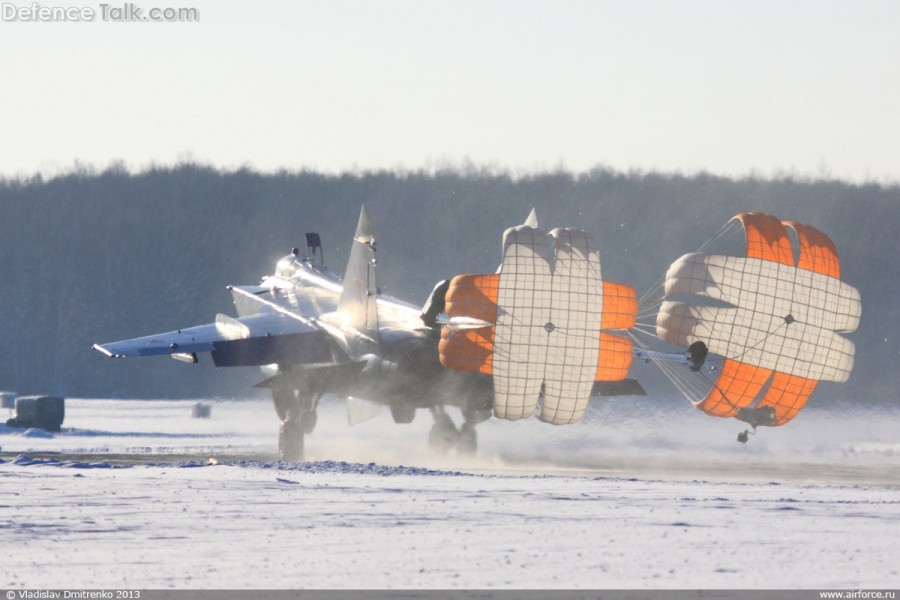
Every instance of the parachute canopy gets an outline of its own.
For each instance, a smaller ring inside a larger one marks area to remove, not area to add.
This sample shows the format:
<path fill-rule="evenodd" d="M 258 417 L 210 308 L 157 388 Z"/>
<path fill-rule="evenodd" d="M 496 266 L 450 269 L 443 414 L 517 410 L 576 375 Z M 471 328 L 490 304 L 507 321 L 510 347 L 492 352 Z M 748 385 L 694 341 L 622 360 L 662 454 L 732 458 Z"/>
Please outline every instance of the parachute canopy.
<path fill-rule="evenodd" d="M 657 315 L 656 330 L 658 339 L 684 347 L 702 341 L 710 353 L 725 357 L 717 379 L 710 392 L 695 405 L 708 414 L 743 419 L 754 425 L 781 425 L 792 419 L 805 404 L 818 381 L 846 382 L 853 365 L 854 344 L 839 334 L 856 330 L 861 314 L 860 292 L 840 280 L 840 268 L 836 247 L 829 237 L 809 225 L 782 221 L 764 213 L 743 213 L 731 219 L 741 224 L 746 236 L 746 257 L 698 253 L 686 254 L 671 265 L 665 277 L 665 298 Z M 796 260 L 788 231 L 795 233 L 799 251 Z"/>
<path fill-rule="evenodd" d="M 637 310 L 636 294 L 629 286 L 602 281 L 599 253 L 593 236 L 579 229 L 555 229 L 548 235 L 538 228 L 526 225 L 506 230 L 503 242 L 503 258 L 499 273 L 490 275 L 459 275 L 451 281 L 446 297 L 446 311 L 452 322 L 442 330 L 439 361 L 448 368 L 492 375 L 495 416 L 514 420 L 532 415 L 543 392 L 543 404 L 539 419 L 556 424 L 574 423 L 583 417 L 594 382 L 624 380 L 631 362 L 632 341 L 600 330 L 632 327 Z"/>

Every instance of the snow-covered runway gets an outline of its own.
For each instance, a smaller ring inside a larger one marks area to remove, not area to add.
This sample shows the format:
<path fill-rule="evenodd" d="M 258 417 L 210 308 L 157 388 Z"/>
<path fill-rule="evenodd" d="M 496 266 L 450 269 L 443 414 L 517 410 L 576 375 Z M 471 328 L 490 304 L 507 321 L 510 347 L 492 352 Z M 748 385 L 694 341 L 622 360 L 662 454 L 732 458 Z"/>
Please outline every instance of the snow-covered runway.
<path fill-rule="evenodd" d="M 471 463 L 452 456 L 437 462 L 423 453 L 427 420 L 404 429 L 379 417 L 348 433 L 336 408 L 325 412 L 309 445 L 313 463 L 289 464 L 265 459 L 275 451 L 276 420 L 271 406 L 260 401 L 214 403 L 211 420 L 190 419 L 191 402 L 75 400 L 68 403 L 64 431 L 56 435 L 0 428 L 5 463 L 0 464 L 0 542 L 6 550 L 0 586 L 10 588 L 610 588 L 767 588 L 895 589 L 900 581 L 900 492 L 896 413 L 856 417 L 867 426 L 857 430 L 847 415 L 809 414 L 806 425 L 761 433 L 747 446 L 737 445 L 724 422 L 686 417 L 669 430 L 646 418 L 632 419 L 622 406 L 594 411 L 583 427 L 552 428 L 538 423 L 488 423 L 481 429 L 481 459 Z M 91 453 L 89 458 L 50 455 L 46 452 Z M 610 410 L 616 410 L 618 427 L 607 425 Z M 206 458 L 214 456 L 222 462 L 208 467 Z M 673 416 L 659 417 L 672 427 Z"/>

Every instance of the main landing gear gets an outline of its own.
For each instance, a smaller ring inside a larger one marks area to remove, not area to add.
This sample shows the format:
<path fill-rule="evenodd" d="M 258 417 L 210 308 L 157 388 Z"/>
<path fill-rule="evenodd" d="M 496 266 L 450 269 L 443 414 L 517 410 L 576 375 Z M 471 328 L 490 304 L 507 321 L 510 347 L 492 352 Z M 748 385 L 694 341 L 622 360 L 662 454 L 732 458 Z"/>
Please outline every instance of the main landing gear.
<path fill-rule="evenodd" d="M 281 423 L 279 438 L 279 450 L 282 461 L 303 461 L 305 453 L 305 437 L 314 431 L 317 421 L 317 407 L 322 394 L 305 389 L 273 388 L 272 392 L 274 404 Z M 462 409 L 463 423 L 458 428 L 442 404 L 429 408 L 435 421 L 428 436 L 429 448 L 434 455 L 445 456 L 455 448 L 457 456 L 473 456 L 477 450 L 477 440 L 476 425 L 491 417 L 491 410 Z M 414 407 L 394 406 L 390 409 L 395 423 L 409 423 L 413 421 L 416 411 Z"/>
<path fill-rule="evenodd" d="M 448 414 L 443 406 L 438 405 L 430 409 L 435 420 L 428 437 L 429 449 L 438 456 L 445 456 L 455 445 L 458 456 L 473 456 L 477 450 L 477 440 L 476 425 L 490 417 L 490 411 L 463 410 L 464 423 L 458 428 Z"/>

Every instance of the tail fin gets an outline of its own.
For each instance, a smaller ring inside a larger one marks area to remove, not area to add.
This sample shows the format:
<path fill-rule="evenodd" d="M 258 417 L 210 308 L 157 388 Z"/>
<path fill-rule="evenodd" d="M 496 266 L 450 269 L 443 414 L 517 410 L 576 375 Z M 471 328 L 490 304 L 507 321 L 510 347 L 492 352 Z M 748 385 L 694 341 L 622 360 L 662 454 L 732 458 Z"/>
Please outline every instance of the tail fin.
<path fill-rule="evenodd" d="M 377 288 L 375 270 L 375 241 L 373 227 L 364 205 L 363 205 L 352 245 L 343 283 L 343 289 L 338 306 L 338 313 L 347 325 L 374 340 L 378 339 Z"/>

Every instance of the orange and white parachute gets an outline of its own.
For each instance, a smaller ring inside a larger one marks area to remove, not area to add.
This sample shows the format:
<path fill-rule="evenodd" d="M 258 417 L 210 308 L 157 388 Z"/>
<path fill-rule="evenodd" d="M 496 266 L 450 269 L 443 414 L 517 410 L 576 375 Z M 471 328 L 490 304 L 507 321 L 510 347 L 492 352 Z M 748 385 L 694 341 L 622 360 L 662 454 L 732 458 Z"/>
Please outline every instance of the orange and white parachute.
<path fill-rule="evenodd" d="M 495 417 L 515 420 L 532 416 L 542 396 L 540 419 L 555 424 L 575 423 L 584 415 L 595 381 L 620 381 L 626 377 L 631 361 L 632 340 L 602 330 L 632 327 L 638 307 L 633 288 L 601 280 L 600 254 L 593 236 L 579 229 L 554 229 L 548 235 L 535 226 L 525 225 L 506 230 L 503 240 L 503 258 L 499 273 L 488 275 L 458 275 L 451 282 L 445 298 L 445 310 L 452 322 L 443 328 L 439 347 L 441 364 L 451 369 L 492 375 Z"/>
<path fill-rule="evenodd" d="M 656 336 L 665 342 L 686 347 L 701 341 L 710 353 L 724 358 L 715 381 L 706 396 L 695 400 L 696 407 L 711 415 L 743 419 L 753 425 L 779 426 L 793 419 L 803 407 L 819 381 L 846 382 L 854 362 L 854 344 L 840 334 L 857 330 L 861 313 L 860 292 L 840 280 L 840 264 L 835 246 L 830 238 L 810 225 L 781 220 L 763 213 L 743 213 L 731 219 L 742 226 L 746 240 L 746 256 L 694 253 L 683 256 L 671 265 L 665 277 L 665 297 L 656 317 Z M 795 258 L 789 234 L 795 236 L 799 253 Z"/>

